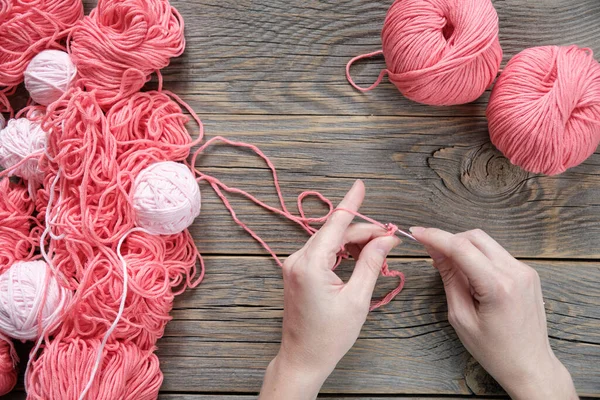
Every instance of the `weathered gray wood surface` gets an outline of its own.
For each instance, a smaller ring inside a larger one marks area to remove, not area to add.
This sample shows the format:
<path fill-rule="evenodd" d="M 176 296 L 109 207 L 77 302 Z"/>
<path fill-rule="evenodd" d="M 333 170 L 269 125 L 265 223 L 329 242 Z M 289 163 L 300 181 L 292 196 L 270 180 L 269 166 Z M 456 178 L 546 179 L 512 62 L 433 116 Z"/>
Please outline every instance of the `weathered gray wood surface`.
<path fill-rule="evenodd" d="M 282 283 L 279 270 L 261 257 L 209 257 L 207 280 L 197 289 L 188 291 L 179 298 L 165 337 L 159 343 L 159 353 L 165 375 L 163 389 L 169 392 L 254 392 L 259 390 L 264 368 L 277 352 L 282 314 Z M 497 394 L 501 392 L 464 349 L 447 320 L 445 299 L 441 282 L 428 261 L 423 259 L 393 259 L 390 266 L 405 272 L 407 279 L 404 291 L 389 305 L 371 314 L 356 345 L 344 359 L 322 389 L 327 393 L 476 394 Z M 581 395 L 598 395 L 600 391 L 600 325 L 600 262 L 530 262 L 540 273 L 543 284 L 551 343 L 560 359 L 569 367 Z M 380 295 L 396 283 L 382 278 L 377 290 Z M 347 277 L 351 268 L 342 265 L 342 277 Z"/>
<path fill-rule="evenodd" d="M 185 55 L 164 72 L 168 87 L 183 95 L 199 111 L 209 113 L 240 114 L 421 115 L 483 115 L 489 96 L 484 96 L 473 104 L 458 107 L 436 108 L 417 104 L 404 99 L 387 80 L 377 89 L 367 94 L 359 94 L 346 83 L 345 64 L 354 56 L 381 48 L 380 33 L 387 10 L 393 0 L 290 0 L 193 0 L 173 1 L 185 18 L 188 45 Z M 506 60 L 527 47 L 554 44 L 565 45 L 574 43 L 600 52 L 600 2 L 593 0 L 495 0 L 500 20 L 500 36 Z M 352 71 L 358 82 L 369 83 L 374 81 L 384 63 L 373 61 L 359 64 Z"/>
<path fill-rule="evenodd" d="M 595 154 L 583 164 L 558 177 L 535 176 L 513 166 L 490 145 L 485 118 L 332 117 L 274 116 L 225 116 L 211 115 L 205 117 L 207 132 L 257 144 L 272 160 L 280 172 L 279 176 L 290 209 L 295 210 L 295 197 L 305 190 L 318 189 L 334 201 L 339 201 L 356 177 L 364 179 L 367 186 L 367 198 L 362 209 L 364 213 L 383 222 L 393 222 L 402 227 L 417 225 L 437 226 L 454 232 L 482 227 L 518 257 L 593 258 L 600 256 L 600 155 Z M 202 252 L 217 254 L 265 254 L 259 246 L 235 224 L 208 185 L 203 185 L 203 212 L 191 230 Z M 200 168 L 229 184 L 249 191 L 273 205 L 277 204 L 270 175 L 261 160 L 247 152 L 224 146 L 211 149 L 200 161 Z M 279 252 L 290 254 L 306 240 L 302 230 L 246 201 L 235 201 L 234 205 L 238 214 Z M 397 250 L 398 255 L 424 255 L 419 245 L 407 243 Z M 317 207 L 311 215 L 319 215 L 323 210 Z"/>
<path fill-rule="evenodd" d="M 257 144 L 275 162 L 289 207 L 294 209 L 295 195 L 314 188 L 337 202 L 356 177 L 366 180 L 368 193 L 363 210 L 370 216 L 404 226 L 433 225 L 454 231 L 480 227 L 486 229 L 518 257 L 547 260 L 533 262 L 543 278 L 552 344 L 573 375 L 581 395 L 600 396 L 599 272 L 600 218 L 599 208 L 600 159 L 596 154 L 580 167 L 554 178 L 533 176 L 513 167 L 489 146 L 484 115 L 488 94 L 472 104 L 445 108 L 428 107 L 407 101 L 387 82 L 368 94 L 357 93 L 345 81 L 344 66 L 352 56 L 380 48 L 379 33 L 390 1 L 354 0 L 330 1 L 224 1 L 173 1 L 186 19 L 188 50 L 164 72 L 166 87 L 180 94 L 202 115 L 209 136 L 220 135 Z M 179 298 L 160 351 L 167 393 L 255 393 L 259 388 L 264 368 L 277 349 L 281 319 L 281 282 L 277 268 L 254 241 L 237 228 L 212 192 L 203 185 L 203 213 L 191 230 L 204 254 L 225 256 L 207 258 L 208 272 L 206 283 Z M 392 263 L 407 272 L 407 287 L 398 300 L 371 315 L 359 341 L 325 385 L 323 392 L 363 394 L 368 398 L 378 394 L 419 396 L 440 395 L 499 394 L 499 389 L 470 358 L 447 323 L 443 291 L 434 271 L 421 260 L 399 259 Z M 600 51 L 600 3 L 595 0 L 495 0 L 499 12 L 505 61 L 528 46 L 575 43 Z M 202 169 L 275 205 L 270 178 L 263 164 L 246 153 L 221 147 L 210 151 L 199 163 Z M 300 230 L 244 201 L 232 198 L 236 211 L 283 256 L 298 248 L 305 239 Z M 371 82 L 384 63 L 374 60 L 353 67 L 353 75 L 361 83 Z M 395 252 L 395 256 L 423 256 L 421 248 L 407 243 Z M 309 201 L 308 207 L 314 214 L 323 210 Z M 381 282 L 380 293 L 394 283 Z M 555 259 L 582 260 L 560 262 Z"/>

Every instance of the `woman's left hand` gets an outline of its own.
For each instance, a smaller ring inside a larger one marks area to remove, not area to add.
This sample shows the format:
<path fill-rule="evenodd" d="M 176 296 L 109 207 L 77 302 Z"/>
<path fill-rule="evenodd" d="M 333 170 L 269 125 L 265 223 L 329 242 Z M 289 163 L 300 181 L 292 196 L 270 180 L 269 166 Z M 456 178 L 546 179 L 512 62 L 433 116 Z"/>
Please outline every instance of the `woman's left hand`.
<path fill-rule="evenodd" d="M 354 344 L 368 315 L 372 294 L 379 274 L 389 252 L 401 242 L 397 237 L 386 235 L 386 230 L 370 224 L 351 224 L 355 215 L 341 210 L 333 213 L 321 229 L 306 244 L 303 248 L 288 258 L 283 267 L 284 293 L 284 311 L 282 341 L 280 351 L 267 369 L 260 399 L 315 399 L 321 386 L 340 360 Z M 346 284 L 333 272 L 338 253 L 343 246 L 352 247 L 357 260 L 352 276 Z M 338 207 L 358 211 L 365 194 L 364 183 L 357 181 Z M 356 245 L 360 245 L 362 249 L 359 253 Z"/>

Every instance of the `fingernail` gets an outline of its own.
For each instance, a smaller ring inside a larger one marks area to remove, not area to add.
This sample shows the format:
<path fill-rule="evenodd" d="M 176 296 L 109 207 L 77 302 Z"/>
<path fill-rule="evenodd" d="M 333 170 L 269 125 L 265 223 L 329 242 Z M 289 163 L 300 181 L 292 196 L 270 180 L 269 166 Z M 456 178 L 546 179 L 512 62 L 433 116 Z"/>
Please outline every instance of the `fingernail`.
<path fill-rule="evenodd" d="M 409 230 L 412 234 L 419 234 L 423 232 L 426 228 L 420 227 L 410 227 Z"/>

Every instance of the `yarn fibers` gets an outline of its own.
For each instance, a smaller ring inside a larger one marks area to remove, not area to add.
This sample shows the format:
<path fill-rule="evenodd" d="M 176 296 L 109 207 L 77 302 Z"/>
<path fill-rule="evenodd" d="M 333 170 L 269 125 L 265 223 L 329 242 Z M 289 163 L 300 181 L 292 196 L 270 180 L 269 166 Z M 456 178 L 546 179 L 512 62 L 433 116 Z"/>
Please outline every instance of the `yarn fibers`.
<path fill-rule="evenodd" d="M 181 55 L 184 51 L 185 43 L 183 32 L 184 24 L 181 16 L 166 0 L 99 0 L 96 8 L 77 25 L 72 34 L 70 45 L 70 53 L 81 77 L 81 82 L 88 91 L 96 90 L 98 103 L 104 108 L 108 108 L 118 100 L 139 91 L 150 78 L 151 74 L 167 66 L 171 58 Z"/>
<path fill-rule="evenodd" d="M 46 106 L 59 99 L 67 90 L 75 78 L 77 70 L 67 53 L 59 50 L 45 50 L 34 57 L 30 62 L 25 71 L 24 76 L 25 85 L 32 99 L 37 103 Z"/>
<path fill-rule="evenodd" d="M 177 234 L 188 228 L 200 213 L 201 203 L 201 197 L 199 188 L 194 176 L 188 167 L 182 164 L 171 161 L 167 161 L 151 165 L 139 173 L 134 182 L 133 206 L 136 214 L 136 225 L 146 230 L 150 233 L 160 235 Z"/>
<path fill-rule="evenodd" d="M 595 151 L 600 141 L 600 65 L 593 57 L 592 50 L 573 47 L 546 46 L 527 49 L 512 58 L 495 84 L 487 110 L 490 135 L 493 144 L 513 163 L 531 172 L 555 175 L 581 163 Z"/>
<path fill-rule="evenodd" d="M 404 96 L 416 102 L 437 106 L 457 105 L 471 102 L 479 98 L 492 83 L 498 72 L 502 57 L 502 50 L 500 46 L 498 16 L 490 0 L 396 0 L 388 11 L 382 32 L 382 50 L 356 57 L 347 64 L 346 73 L 348 80 L 353 87 L 360 91 L 369 91 L 376 87 L 387 73 L 390 80 Z M 376 82 L 368 88 L 363 88 L 355 84 L 350 75 L 350 68 L 353 63 L 361 59 L 375 56 L 380 54 L 384 55 L 387 68 L 381 72 Z"/>
<path fill-rule="evenodd" d="M 70 300 L 71 292 L 59 286 L 45 262 L 39 261 L 21 261 L 14 264 L 5 272 L 0 275 L 0 332 L 12 338 L 24 341 L 36 339 L 49 323 L 53 322 Z"/>

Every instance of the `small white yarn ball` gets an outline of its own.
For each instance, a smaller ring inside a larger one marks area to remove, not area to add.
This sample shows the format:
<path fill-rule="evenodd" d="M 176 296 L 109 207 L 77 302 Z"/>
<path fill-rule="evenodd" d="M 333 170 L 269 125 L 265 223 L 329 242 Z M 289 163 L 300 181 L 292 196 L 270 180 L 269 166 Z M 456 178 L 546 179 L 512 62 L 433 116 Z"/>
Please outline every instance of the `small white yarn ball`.
<path fill-rule="evenodd" d="M 30 94 L 31 98 L 37 103 L 46 106 L 58 100 L 67 90 L 75 78 L 77 70 L 70 57 L 66 52 L 58 50 L 44 50 L 34 57 L 28 65 L 24 73 L 24 79 L 26 88 Z"/>
<path fill-rule="evenodd" d="M 0 130 L 1 130 L 5 127 L 6 123 L 4 116 L 0 113 Z"/>
<path fill-rule="evenodd" d="M 153 164 L 140 172 L 134 181 L 133 194 L 133 205 L 135 212 L 137 226 L 146 229 L 152 234 L 165 235 L 180 233 L 191 225 L 200 212 L 201 204 L 201 196 L 198 184 L 193 174 L 188 167 L 180 163 L 167 161 Z"/>
<path fill-rule="evenodd" d="M 45 285 L 46 275 L 51 272 L 48 266 L 44 261 L 21 261 L 15 263 L 0 276 L 0 331 L 11 338 L 24 341 L 37 339 L 39 334 L 38 323 L 41 313 L 42 321 L 42 331 L 58 316 L 71 299 L 72 295 L 71 291 L 60 286 L 54 277 L 50 277 L 47 288 Z M 47 292 L 45 304 L 41 305 L 45 290 Z"/>
<path fill-rule="evenodd" d="M 0 166 L 6 169 L 10 168 L 31 154 L 45 149 L 47 133 L 41 129 L 40 124 L 32 122 L 26 118 L 10 119 L 7 125 L 0 132 Z M 43 172 L 39 169 L 38 163 L 39 157 L 33 157 L 11 172 L 9 175 L 15 175 L 35 184 L 39 184 L 43 182 L 44 176 Z"/>

